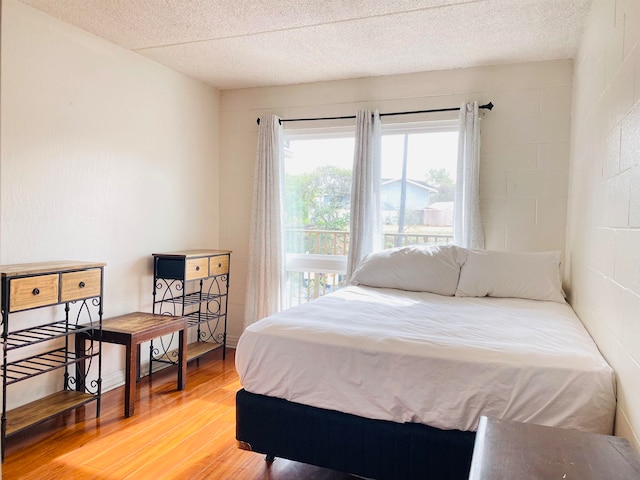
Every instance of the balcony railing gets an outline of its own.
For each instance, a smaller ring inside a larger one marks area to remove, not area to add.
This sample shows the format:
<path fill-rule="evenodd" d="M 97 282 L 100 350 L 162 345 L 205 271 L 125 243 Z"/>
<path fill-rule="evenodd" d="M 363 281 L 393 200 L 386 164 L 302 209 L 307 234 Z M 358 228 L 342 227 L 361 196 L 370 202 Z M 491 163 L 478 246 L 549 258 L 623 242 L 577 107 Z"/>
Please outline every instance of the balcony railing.
<path fill-rule="evenodd" d="M 286 229 L 286 239 L 287 251 L 293 253 L 301 253 L 315 255 L 342 255 L 346 256 L 348 254 L 349 236 L 349 231 L 321 230 L 291 229 Z"/>
<path fill-rule="evenodd" d="M 383 235 L 384 239 L 384 248 L 389 248 L 406 246 L 411 245 L 423 245 L 427 246 L 434 245 L 445 245 L 453 243 L 453 235 L 445 234 L 426 234 L 404 233 L 386 233 Z"/>
<path fill-rule="evenodd" d="M 286 233 L 287 257 L 287 284 L 289 304 L 295 305 L 314 299 L 343 287 L 345 279 L 346 265 L 349 243 L 349 232 L 343 231 L 288 229 Z M 441 245 L 450 244 L 453 240 L 453 236 L 448 234 L 384 233 L 383 248 L 389 248 L 410 245 Z"/>

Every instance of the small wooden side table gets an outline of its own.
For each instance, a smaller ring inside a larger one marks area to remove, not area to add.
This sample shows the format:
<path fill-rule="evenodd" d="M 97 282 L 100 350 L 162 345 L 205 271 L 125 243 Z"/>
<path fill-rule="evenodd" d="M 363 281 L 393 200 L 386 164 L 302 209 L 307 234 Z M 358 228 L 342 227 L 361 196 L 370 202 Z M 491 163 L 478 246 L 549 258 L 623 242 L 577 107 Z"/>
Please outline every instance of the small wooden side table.
<path fill-rule="evenodd" d="M 500 480 L 504 479 L 533 480 L 547 479 L 584 480 L 636 480 L 640 478 L 640 462 L 628 441 L 620 437 L 587 433 L 574 430 L 556 428 L 484 417 L 480 419 L 476 437 L 469 480 Z"/>
<path fill-rule="evenodd" d="M 137 374 L 140 358 L 140 344 L 158 337 L 175 332 L 179 334 L 177 389 L 181 390 L 186 387 L 186 359 L 187 337 L 186 332 L 188 325 L 186 317 L 164 315 L 141 312 L 136 312 L 103 320 L 101 337 L 103 342 L 125 345 L 126 351 L 125 398 L 124 411 L 125 417 L 134 415 L 134 406 Z"/>

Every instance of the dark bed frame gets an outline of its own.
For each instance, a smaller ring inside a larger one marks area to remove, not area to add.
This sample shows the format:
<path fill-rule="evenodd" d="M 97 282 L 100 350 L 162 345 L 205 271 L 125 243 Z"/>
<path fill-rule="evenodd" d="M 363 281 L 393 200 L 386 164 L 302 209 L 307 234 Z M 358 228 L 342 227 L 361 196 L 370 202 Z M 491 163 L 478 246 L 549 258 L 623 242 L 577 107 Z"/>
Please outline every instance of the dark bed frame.
<path fill-rule="evenodd" d="M 267 455 L 267 460 L 279 457 L 378 480 L 397 479 L 462 480 L 468 479 L 475 436 L 475 432 L 466 432 L 455 430 L 443 430 L 417 423 L 400 423 L 365 418 L 336 411 L 321 409 L 276 398 L 250 393 L 243 389 L 238 392 L 236 398 L 236 437 L 240 448 Z"/>

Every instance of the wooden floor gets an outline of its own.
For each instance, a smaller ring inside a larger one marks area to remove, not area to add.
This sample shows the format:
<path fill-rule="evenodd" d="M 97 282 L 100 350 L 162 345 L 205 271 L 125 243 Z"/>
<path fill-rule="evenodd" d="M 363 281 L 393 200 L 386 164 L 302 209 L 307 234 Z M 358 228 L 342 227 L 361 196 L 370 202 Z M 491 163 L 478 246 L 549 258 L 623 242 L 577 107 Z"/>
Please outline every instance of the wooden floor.
<path fill-rule="evenodd" d="M 277 458 L 272 464 L 265 462 L 263 455 L 238 449 L 235 439 L 235 393 L 240 387 L 234 364 L 234 350 L 228 350 L 226 361 L 221 360 L 221 351 L 213 352 L 196 363 L 189 363 L 186 390 L 177 391 L 175 366 L 154 375 L 151 381 L 146 377 L 139 381 L 134 416 L 123 418 L 124 386 L 103 394 L 101 416 L 96 420 L 94 403 L 12 436 L 7 440 L 6 457 L 2 469 L 2 478 L 6 480 L 19 479 L 77 479 L 123 480 L 128 479 L 202 479 L 339 480 L 356 479 L 349 475 Z"/>

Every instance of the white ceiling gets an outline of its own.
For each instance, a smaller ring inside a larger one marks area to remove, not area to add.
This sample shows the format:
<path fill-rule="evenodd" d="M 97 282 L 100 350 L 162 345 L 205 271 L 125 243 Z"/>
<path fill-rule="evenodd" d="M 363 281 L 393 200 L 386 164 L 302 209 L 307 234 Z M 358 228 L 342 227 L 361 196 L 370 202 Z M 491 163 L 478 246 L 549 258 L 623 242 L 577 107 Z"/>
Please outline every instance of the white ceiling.
<path fill-rule="evenodd" d="M 570 58 L 575 56 L 591 0 L 21 0 L 22 2 L 188 75 L 202 80 L 220 89 L 289 84 L 507 63 Z"/>

